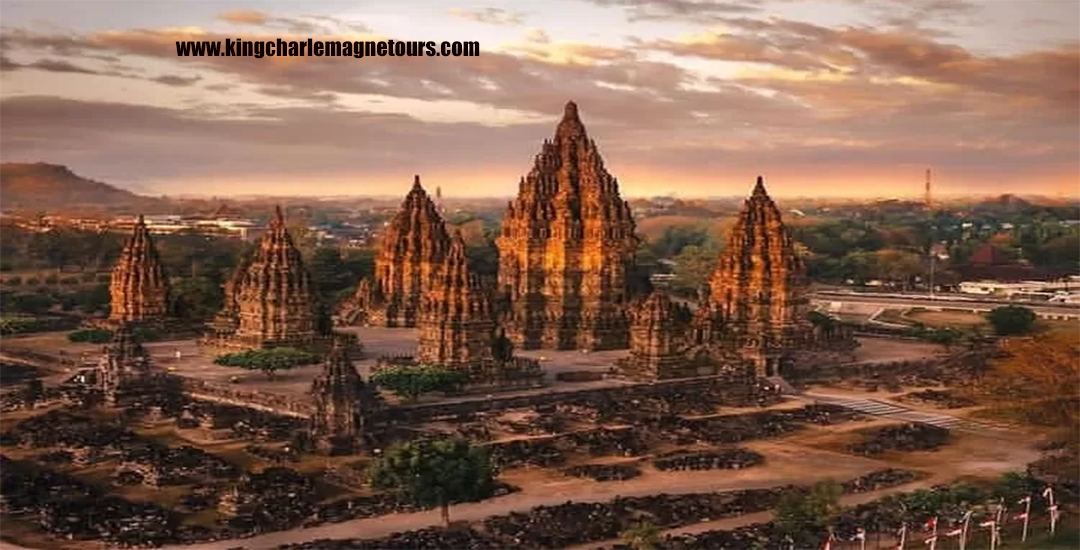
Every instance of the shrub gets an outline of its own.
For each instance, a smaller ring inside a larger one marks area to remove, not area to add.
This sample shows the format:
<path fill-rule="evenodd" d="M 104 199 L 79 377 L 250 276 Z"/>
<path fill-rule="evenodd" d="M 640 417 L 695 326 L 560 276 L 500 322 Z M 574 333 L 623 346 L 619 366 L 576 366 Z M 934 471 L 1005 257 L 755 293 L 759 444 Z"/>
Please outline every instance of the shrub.
<path fill-rule="evenodd" d="M 40 280 L 34 277 L 29 277 L 26 281 L 27 286 L 36 286 L 40 284 Z"/>
<path fill-rule="evenodd" d="M 75 343 L 86 343 L 101 344 L 110 342 L 113 337 L 113 332 L 105 329 L 83 329 L 71 333 L 67 336 L 69 341 Z"/>
<path fill-rule="evenodd" d="M 18 276 L 14 276 L 9 278 L 4 283 L 11 286 L 20 286 L 23 282 L 22 278 Z"/>
<path fill-rule="evenodd" d="M 57 284 L 59 280 L 57 276 L 55 275 L 48 275 L 44 280 L 45 284 L 50 285 L 55 285 Z"/>
<path fill-rule="evenodd" d="M 373 374 L 371 379 L 375 384 L 388 389 L 411 400 L 415 399 L 421 394 L 437 391 L 454 391 L 467 381 L 464 373 L 432 365 L 396 365 L 382 368 Z"/>
<path fill-rule="evenodd" d="M 222 355 L 215 358 L 214 363 L 218 365 L 243 368 L 249 370 L 258 370 L 264 372 L 269 378 L 278 370 L 287 370 L 299 366 L 317 363 L 320 359 L 318 355 L 295 348 L 283 347 L 278 348 L 260 349 Z"/>
<path fill-rule="evenodd" d="M 71 276 L 60 279 L 60 283 L 66 285 L 74 285 L 79 284 L 80 281 L 78 277 Z"/>
<path fill-rule="evenodd" d="M 29 317 L 0 317 L 0 334 L 4 335 L 15 334 L 20 334 L 47 330 L 51 324 L 48 320 Z"/>

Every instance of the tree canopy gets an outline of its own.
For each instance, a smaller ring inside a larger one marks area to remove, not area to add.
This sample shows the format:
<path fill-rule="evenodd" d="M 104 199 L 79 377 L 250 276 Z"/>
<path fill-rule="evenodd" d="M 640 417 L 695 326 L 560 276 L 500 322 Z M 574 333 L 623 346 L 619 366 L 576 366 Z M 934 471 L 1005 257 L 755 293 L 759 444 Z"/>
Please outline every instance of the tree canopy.
<path fill-rule="evenodd" d="M 394 491 L 414 505 L 425 507 L 440 507 L 444 524 L 449 524 L 449 506 L 454 503 L 480 500 L 490 495 L 494 487 L 493 472 L 486 450 L 472 445 L 465 439 L 422 439 L 394 445 L 374 465 L 371 472 L 371 482 L 376 488 Z"/>
<path fill-rule="evenodd" d="M 989 313 L 987 317 L 993 328 L 996 334 L 1004 336 L 1030 333 L 1034 328 L 1036 319 L 1036 315 L 1031 309 L 1020 306 L 1004 306 L 996 308 Z"/>

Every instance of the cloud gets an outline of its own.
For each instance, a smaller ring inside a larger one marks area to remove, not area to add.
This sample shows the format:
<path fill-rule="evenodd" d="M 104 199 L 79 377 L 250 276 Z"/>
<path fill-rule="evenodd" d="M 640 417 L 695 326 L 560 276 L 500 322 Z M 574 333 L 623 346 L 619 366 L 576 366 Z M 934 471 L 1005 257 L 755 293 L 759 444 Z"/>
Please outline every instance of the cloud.
<path fill-rule="evenodd" d="M 594 4 L 605 7 L 621 7 L 626 9 L 629 21 L 681 21 L 701 24 L 723 19 L 734 15 L 760 12 L 760 6 L 750 2 L 707 0 L 591 0 Z"/>
<path fill-rule="evenodd" d="M 259 10 L 243 9 L 225 11 L 219 14 L 219 19 L 233 24 L 240 25 L 263 26 L 267 24 L 270 19 L 265 12 Z"/>
<path fill-rule="evenodd" d="M 476 58 L 306 58 L 176 57 L 175 40 L 274 40 L 307 39 L 305 34 L 273 30 L 287 24 L 266 13 L 264 23 L 224 35 L 199 28 L 120 30 L 82 35 L 7 29 L 0 35 L 6 57 L 0 57 L 0 68 L 20 70 L 64 56 L 73 69 L 96 70 L 102 57 L 153 62 L 159 77 L 128 75 L 186 89 L 181 109 L 32 97 L 6 98 L 0 105 L 4 123 L 2 141 L 5 158 L 40 158 L 94 167 L 104 176 L 140 155 L 138 171 L 153 179 L 200 182 L 212 177 L 240 179 L 331 179 L 370 170 L 374 181 L 395 181 L 397 171 L 419 171 L 466 179 L 478 166 L 497 174 L 477 184 L 478 192 L 500 192 L 500 178 L 516 179 L 552 128 L 566 99 L 578 101 L 587 125 L 616 174 L 633 182 L 649 176 L 689 182 L 767 167 L 793 178 L 815 178 L 830 170 L 895 173 L 926 164 L 974 179 L 1011 174 L 1076 174 L 1079 114 L 1080 54 L 1075 43 L 1008 55 L 979 53 L 926 33 L 858 26 L 831 26 L 720 10 L 721 26 L 682 37 L 630 41 L 624 45 L 552 41 L 541 28 L 525 31 L 523 42 L 485 51 Z M 481 113 L 471 120 L 498 120 L 501 124 L 436 121 L 431 112 L 449 117 L 466 109 Z M 118 120 L 114 133 L 85 129 L 86 120 Z M 356 39 L 341 28 L 318 38 Z M 674 10 L 689 3 L 652 2 Z M 417 113 L 413 116 L 368 112 L 389 110 Z M 77 144 L 72 136 L 93 133 Z"/>
<path fill-rule="evenodd" d="M 499 26 L 518 26 L 524 24 L 525 20 L 525 14 L 516 11 L 493 7 L 485 7 L 487 8 L 467 9 L 450 9 L 449 13 L 455 16 L 480 23 Z"/>
<path fill-rule="evenodd" d="M 343 31 L 360 34 L 371 33 L 371 28 L 361 23 L 324 15 L 305 15 L 297 17 L 284 17 L 272 16 L 260 10 L 242 9 L 222 12 L 217 16 L 221 20 L 239 26 L 246 26 L 281 29 L 294 33 L 305 34 L 330 33 Z"/>
<path fill-rule="evenodd" d="M 175 75 L 162 75 L 148 80 L 170 86 L 183 87 L 191 86 L 200 81 L 202 77 L 196 75 L 187 77 Z"/>

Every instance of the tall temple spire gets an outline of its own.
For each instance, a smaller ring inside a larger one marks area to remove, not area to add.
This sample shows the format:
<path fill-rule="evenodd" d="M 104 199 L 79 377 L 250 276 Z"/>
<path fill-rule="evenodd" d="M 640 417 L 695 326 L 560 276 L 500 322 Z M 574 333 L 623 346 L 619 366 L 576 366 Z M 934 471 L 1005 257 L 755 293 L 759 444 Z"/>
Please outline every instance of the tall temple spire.
<path fill-rule="evenodd" d="M 139 215 L 134 225 L 132 234 L 122 250 L 120 257 L 112 272 L 109 291 L 111 301 L 110 320 L 114 322 L 147 321 L 160 320 L 167 316 L 169 300 L 169 282 L 143 217 Z"/>
<path fill-rule="evenodd" d="M 491 365 L 493 361 L 492 345 L 495 327 L 490 301 L 469 267 L 465 241 L 460 230 L 456 230 L 444 262 L 435 276 L 432 289 L 425 298 L 419 324 L 420 336 L 416 357 L 422 363 L 436 364 L 458 369 L 476 369 Z"/>
<path fill-rule="evenodd" d="M 509 205 L 496 243 L 499 249 L 499 286 L 507 305 L 507 336 L 523 349 L 615 349 L 628 347 L 628 337 L 625 307 L 628 296 L 626 273 L 633 260 L 638 241 L 634 234 L 634 222 L 628 203 L 621 198 L 617 181 L 606 169 L 596 145 L 588 138 L 575 103 L 568 102 L 553 141 L 545 141 L 530 171 L 520 184 L 517 198 Z"/>
<path fill-rule="evenodd" d="M 776 357 L 795 340 L 803 337 L 810 328 L 807 318 L 809 303 L 806 294 L 805 266 L 795 249 L 795 242 L 782 220 L 780 211 L 765 190 L 763 178 L 759 177 L 751 195 L 746 201 L 733 228 L 728 242 L 710 282 L 709 309 L 715 317 L 713 321 L 730 335 L 749 343 L 750 359 L 756 362 L 759 375 L 773 375 L 777 372 Z"/>
<path fill-rule="evenodd" d="M 251 257 L 239 265 L 234 296 L 238 319 L 234 342 L 245 347 L 261 347 L 286 344 L 302 346 L 311 343 L 320 336 L 317 317 L 318 298 L 313 289 L 310 275 L 286 228 L 281 210 L 277 208 L 268 228 Z"/>
<path fill-rule="evenodd" d="M 359 284 L 356 296 L 343 302 L 337 314 L 338 324 L 368 323 L 392 327 L 415 327 L 423 295 L 431 288 L 431 281 L 445 257 L 450 245 L 450 238 L 437 206 L 423 188 L 417 175 L 398 212 L 389 223 L 381 238 L 380 252 L 376 258 L 374 284 Z"/>

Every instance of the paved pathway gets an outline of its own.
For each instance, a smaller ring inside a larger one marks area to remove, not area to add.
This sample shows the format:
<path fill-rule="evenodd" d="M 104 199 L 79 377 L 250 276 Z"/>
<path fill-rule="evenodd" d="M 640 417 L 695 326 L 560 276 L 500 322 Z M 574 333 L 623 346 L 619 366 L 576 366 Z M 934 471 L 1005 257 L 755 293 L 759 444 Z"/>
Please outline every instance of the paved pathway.
<path fill-rule="evenodd" d="M 1002 434 L 1008 433 L 1010 429 L 984 422 L 956 417 L 944 414 L 918 411 L 882 400 L 831 395 L 810 392 L 798 394 L 793 397 L 804 400 L 837 405 L 867 414 L 900 420 L 908 422 L 919 422 L 958 431 L 976 433 L 987 435 Z"/>

